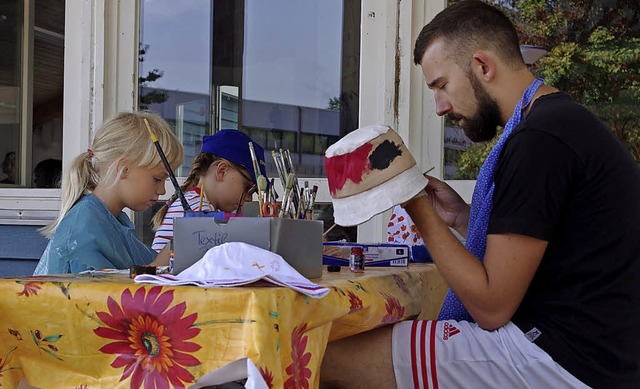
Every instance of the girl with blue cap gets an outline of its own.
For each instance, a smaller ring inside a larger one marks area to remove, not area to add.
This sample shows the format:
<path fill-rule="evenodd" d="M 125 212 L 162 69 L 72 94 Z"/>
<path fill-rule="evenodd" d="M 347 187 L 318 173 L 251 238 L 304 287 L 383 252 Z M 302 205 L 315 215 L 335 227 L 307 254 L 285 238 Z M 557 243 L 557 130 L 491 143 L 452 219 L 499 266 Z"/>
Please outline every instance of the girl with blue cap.
<path fill-rule="evenodd" d="M 181 188 L 189 205 L 193 211 L 198 211 L 201 207 L 206 210 L 229 212 L 239 211 L 245 201 L 250 201 L 257 188 L 257 182 L 249 146 L 252 141 L 261 175 L 266 176 L 264 153 L 263 148 L 252 140 L 248 135 L 238 130 L 227 129 L 217 132 L 213 135 L 204 136 L 201 151 L 194 160 L 191 171 Z M 173 218 L 184 216 L 184 210 L 179 199 L 175 195 L 158 211 L 153 220 L 156 231 L 152 247 L 157 252 L 161 251 L 173 237 Z"/>
<path fill-rule="evenodd" d="M 163 119 L 157 115 L 149 112 L 131 113 L 120 113 L 103 124 L 96 134 L 90 149 L 75 158 L 68 169 L 63 172 L 61 198 L 61 209 L 57 220 L 42 230 L 50 240 L 35 270 L 34 275 L 73 273 L 89 270 L 110 269 L 127 269 L 134 265 L 167 264 L 169 259 L 168 249 L 158 254 L 145 245 L 136 235 L 134 225 L 122 210 L 126 207 L 134 211 L 143 211 L 155 203 L 159 197 L 165 193 L 165 184 L 168 174 L 146 127 L 145 120 L 154 131 L 172 170 L 184 162 L 184 152 L 180 142 Z"/>

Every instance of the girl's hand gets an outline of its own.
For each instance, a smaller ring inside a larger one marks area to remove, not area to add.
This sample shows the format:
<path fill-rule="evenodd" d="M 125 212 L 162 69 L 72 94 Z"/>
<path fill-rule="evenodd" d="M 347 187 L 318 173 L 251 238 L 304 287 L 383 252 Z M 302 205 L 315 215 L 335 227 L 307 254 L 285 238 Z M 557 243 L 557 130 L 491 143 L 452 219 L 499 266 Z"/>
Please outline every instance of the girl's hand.
<path fill-rule="evenodd" d="M 171 242 L 168 242 L 165 246 L 157 255 L 154 261 L 148 265 L 157 266 L 155 267 L 162 266 L 169 266 L 170 250 Z"/>

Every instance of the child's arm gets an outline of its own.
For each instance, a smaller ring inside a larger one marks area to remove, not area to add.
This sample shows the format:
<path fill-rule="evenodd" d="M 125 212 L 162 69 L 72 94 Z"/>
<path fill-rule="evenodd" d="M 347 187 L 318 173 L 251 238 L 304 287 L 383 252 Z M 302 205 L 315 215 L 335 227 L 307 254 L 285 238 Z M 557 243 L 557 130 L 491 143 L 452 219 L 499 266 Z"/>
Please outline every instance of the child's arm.
<path fill-rule="evenodd" d="M 164 247 L 157 255 L 154 261 L 148 265 L 157 266 L 167 266 L 169 265 L 169 261 L 171 250 L 170 251 L 171 242 L 168 242 Z"/>

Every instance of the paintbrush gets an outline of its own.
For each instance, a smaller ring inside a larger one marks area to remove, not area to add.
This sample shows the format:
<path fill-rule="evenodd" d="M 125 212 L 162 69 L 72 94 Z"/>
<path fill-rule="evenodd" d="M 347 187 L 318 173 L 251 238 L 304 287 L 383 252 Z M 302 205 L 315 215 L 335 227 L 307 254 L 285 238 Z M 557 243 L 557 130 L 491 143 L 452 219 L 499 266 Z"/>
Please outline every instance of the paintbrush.
<path fill-rule="evenodd" d="M 204 184 L 201 184 L 200 189 L 200 198 L 199 202 L 198 211 L 201 212 L 202 210 L 203 199 L 205 195 L 204 192 Z"/>
<path fill-rule="evenodd" d="M 187 201 L 182 192 L 175 176 L 160 145 L 158 140 L 147 119 L 145 117 L 144 120 L 145 124 L 153 142 L 160 156 L 165 168 L 168 173 L 174 187 L 176 194 L 180 200 L 183 208 L 185 212 L 192 212 L 192 211 Z"/>

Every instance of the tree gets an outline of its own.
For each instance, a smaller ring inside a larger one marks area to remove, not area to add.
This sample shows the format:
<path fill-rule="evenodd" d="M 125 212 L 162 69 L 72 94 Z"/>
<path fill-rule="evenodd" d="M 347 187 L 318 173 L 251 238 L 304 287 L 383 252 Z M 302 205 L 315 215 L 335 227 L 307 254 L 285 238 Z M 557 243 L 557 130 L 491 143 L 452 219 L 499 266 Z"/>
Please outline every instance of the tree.
<path fill-rule="evenodd" d="M 330 98 L 326 109 L 335 111 L 339 111 L 341 106 L 341 98 L 337 96 L 335 97 Z"/>
<path fill-rule="evenodd" d="M 139 98 L 139 108 L 144 110 L 149 109 L 149 104 L 162 103 L 168 99 L 168 94 L 164 91 L 153 90 L 144 94 L 140 93 Z M 148 71 L 146 76 L 142 77 L 139 77 L 138 82 L 139 87 L 148 86 L 148 84 L 153 82 L 162 77 L 164 72 L 155 68 L 150 71 Z M 149 45 L 140 43 L 139 48 L 139 63 L 144 62 L 144 56 L 147 52 L 149 48 Z"/>
<path fill-rule="evenodd" d="M 591 109 L 626 145 L 636 160 L 640 165 L 640 10 L 636 0 L 563 0 L 554 1 L 536 0 L 512 0 L 508 1 L 486 1 L 498 6 L 510 17 L 519 33 L 521 43 L 546 47 L 550 52 L 532 67 L 533 73 L 545 79 L 546 83 L 568 93 L 577 101 Z M 475 149 L 470 149 L 469 154 L 461 157 L 466 163 L 460 175 L 477 177 L 477 171 L 470 170 L 480 166 L 471 159 L 482 156 Z"/>

